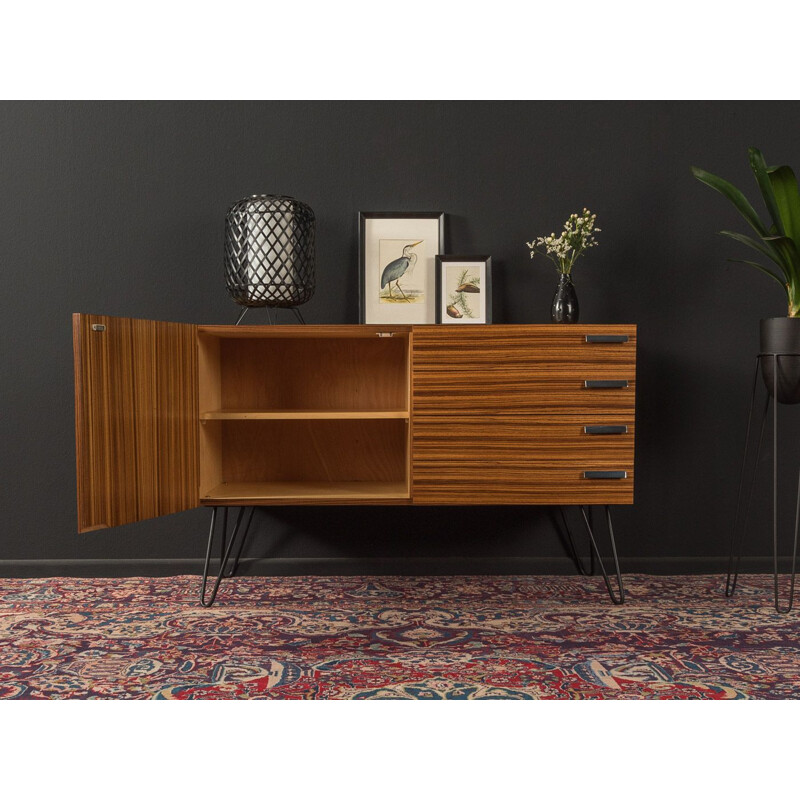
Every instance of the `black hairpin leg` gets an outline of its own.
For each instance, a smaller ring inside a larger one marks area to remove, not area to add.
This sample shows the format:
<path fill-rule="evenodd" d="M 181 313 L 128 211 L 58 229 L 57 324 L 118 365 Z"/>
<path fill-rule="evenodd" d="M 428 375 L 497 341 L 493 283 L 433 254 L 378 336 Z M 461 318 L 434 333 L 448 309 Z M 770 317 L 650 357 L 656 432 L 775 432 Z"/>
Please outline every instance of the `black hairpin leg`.
<path fill-rule="evenodd" d="M 591 545 L 593 555 L 600 567 L 609 596 L 615 605 L 620 605 L 624 603 L 625 595 L 615 542 L 610 506 L 606 505 L 605 511 L 617 581 L 618 590 L 616 594 L 613 589 L 596 542 L 591 522 L 585 506 L 580 506 L 581 512 Z M 587 571 L 578 557 L 574 542 L 562 508 L 562 517 L 573 554 L 580 573 L 586 575 L 593 574 L 594 570 Z"/>
<path fill-rule="evenodd" d="M 779 577 L 778 566 L 777 521 L 774 519 L 773 536 L 773 549 L 774 551 L 773 558 L 775 609 L 780 613 L 787 613 L 792 610 L 794 598 L 797 556 L 798 532 L 800 525 L 800 473 L 799 471 L 798 478 L 796 509 L 791 571 L 790 573 L 789 596 L 788 605 L 781 608 L 779 600 Z"/>
<path fill-rule="evenodd" d="M 248 534 L 253 515 L 254 508 L 250 507 L 250 512 L 245 527 L 241 525 L 246 507 L 240 507 L 232 534 L 228 540 L 227 533 L 227 507 L 223 508 L 223 522 L 221 534 L 221 546 L 219 571 L 209 598 L 205 597 L 214 536 L 215 535 L 218 507 L 213 507 L 202 580 L 200 598 L 201 606 L 210 607 L 214 602 L 223 577 L 229 578 L 235 574 L 239 561 L 245 540 Z M 226 568 L 235 544 L 238 540 L 238 546 L 233 566 L 230 572 L 226 574 Z"/>
<path fill-rule="evenodd" d="M 220 563 L 224 559 L 226 550 L 226 544 L 228 525 L 228 507 L 223 507 L 223 513 L 220 540 Z"/>
<path fill-rule="evenodd" d="M 230 571 L 225 577 L 232 577 L 236 575 L 238 568 L 241 555 L 249 532 L 255 509 L 255 507 L 251 505 L 244 529 L 240 538 L 233 566 Z"/>
<path fill-rule="evenodd" d="M 800 473 L 798 477 L 795 523 L 791 567 L 789 578 L 789 594 L 788 603 L 782 607 L 780 602 L 778 556 L 778 397 L 778 364 L 779 354 L 760 354 L 756 359 L 756 366 L 747 429 L 744 454 L 731 541 L 731 547 L 725 593 L 729 597 L 733 595 L 736 587 L 742 550 L 758 464 L 758 460 L 768 411 L 771 402 L 773 407 L 772 453 L 773 467 L 772 471 L 773 485 L 772 495 L 773 507 L 773 571 L 774 605 L 777 612 L 784 614 L 792 610 L 794 598 L 798 536 L 800 525 Z M 736 545 L 741 507 L 741 497 L 745 479 L 746 467 L 756 390 L 762 358 L 772 358 L 773 376 L 772 396 L 768 391 L 764 409 L 757 444 L 752 478 L 750 484 L 737 546 Z M 734 552 L 736 548 L 737 552 L 734 566 Z"/>
<path fill-rule="evenodd" d="M 304 318 L 303 317 L 300 311 L 297 307 L 292 307 L 291 310 L 300 324 L 305 324 Z"/>
<path fill-rule="evenodd" d="M 762 415 L 750 482 L 743 517 L 741 513 L 741 501 L 745 480 L 747 461 L 760 367 L 760 360 L 757 356 L 753 382 L 750 407 L 746 432 L 744 453 L 741 472 L 733 527 L 731 533 L 730 550 L 725 595 L 730 598 L 735 591 L 738 578 L 739 568 L 747 526 L 756 476 L 757 468 L 770 401 L 768 392 Z M 736 553 L 734 565 L 734 551 Z M 741 529 L 739 526 L 741 516 Z"/>
<path fill-rule="evenodd" d="M 580 575 L 591 576 L 595 575 L 594 564 L 594 555 L 590 549 L 590 563 L 588 568 L 584 566 L 582 559 L 579 555 L 573 539 L 570 527 L 565 514 L 563 506 L 560 506 L 559 509 L 562 521 L 567 537 L 572 559 Z"/>
<path fill-rule="evenodd" d="M 247 312 L 249 308 L 248 306 L 244 306 L 242 310 L 235 324 L 235 325 L 239 325 Z"/>
<path fill-rule="evenodd" d="M 788 613 L 793 608 L 798 532 L 798 522 L 800 522 L 800 475 L 798 479 L 798 489 L 792 560 L 788 606 L 781 608 L 779 600 L 778 545 L 778 493 L 777 489 L 778 471 L 777 453 L 778 449 L 778 354 L 773 354 L 773 450 L 773 564 L 775 609 L 780 613 Z"/>

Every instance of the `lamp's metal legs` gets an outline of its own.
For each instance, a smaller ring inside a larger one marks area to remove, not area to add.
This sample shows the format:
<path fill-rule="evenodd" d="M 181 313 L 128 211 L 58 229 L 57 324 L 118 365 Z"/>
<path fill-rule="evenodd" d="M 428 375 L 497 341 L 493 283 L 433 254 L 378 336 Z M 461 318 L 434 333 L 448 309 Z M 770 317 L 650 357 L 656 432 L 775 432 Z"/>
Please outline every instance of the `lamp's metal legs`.
<path fill-rule="evenodd" d="M 599 564 L 608 593 L 614 605 L 620 605 L 624 603 L 625 595 L 615 542 L 610 506 L 606 505 L 605 511 L 617 581 L 618 593 L 614 592 L 596 542 L 591 522 L 585 506 L 579 506 L 590 541 L 593 556 Z M 593 569 L 587 570 L 578 556 L 566 517 L 562 508 L 561 513 L 574 559 L 580 573 L 584 575 L 595 574 Z"/>
<path fill-rule="evenodd" d="M 254 511 L 254 507 L 250 507 L 250 511 L 245 528 L 241 525 L 246 507 L 240 507 L 232 534 L 228 540 L 227 533 L 227 507 L 223 508 L 223 522 L 221 534 L 222 547 L 220 555 L 219 572 L 209 597 L 205 597 L 213 542 L 216 526 L 218 507 L 213 507 L 204 566 L 200 596 L 201 606 L 210 607 L 214 602 L 223 577 L 232 577 L 236 572 L 245 540 L 248 534 Z M 231 571 L 226 575 L 225 571 L 238 536 L 239 540 L 238 548 Z"/>
<path fill-rule="evenodd" d="M 306 324 L 304 319 L 298 307 L 290 307 L 291 312 L 293 313 L 299 324 Z M 234 325 L 239 325 L 250 307 L 245 305 L 240 313 Z M 274 324 L 271 312 L 269 307 L 266 307 L 268 322 L 270 325 Z M 275 318 L 277 321 L 277 308 L 276 310 Z"/>

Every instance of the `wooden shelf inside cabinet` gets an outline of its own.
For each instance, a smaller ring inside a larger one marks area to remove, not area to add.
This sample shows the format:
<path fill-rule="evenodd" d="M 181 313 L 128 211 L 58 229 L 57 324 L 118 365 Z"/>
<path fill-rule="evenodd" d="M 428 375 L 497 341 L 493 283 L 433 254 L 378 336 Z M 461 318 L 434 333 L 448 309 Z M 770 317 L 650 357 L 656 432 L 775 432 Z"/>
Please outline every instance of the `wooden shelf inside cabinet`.
<path fill-rule="evenodd" d="M 300 501 L 309 502 L 348 502 L 408 500 L 410 496 L 407 483 L 403 481 L 381 482 L 353 481 L 340 481 L 336 482 L 320 481 L 310 482 L 302 481 L 292 482 L 237 482 L 225 483 L 217 486 L 202 497 L 201 502 L 208 505 L 237 503 L 250 504 Z"/>
<path fill-rule="evenodd" d="M 273 410 L 230 410 L 222 409 L 200 413 L 200 420 L 314 420 L 337 419 L 348 420 L 371 419 L 409 419 L 409 411 L 400 409 L 388 410 L 297 410 L 293 409 Z"/>

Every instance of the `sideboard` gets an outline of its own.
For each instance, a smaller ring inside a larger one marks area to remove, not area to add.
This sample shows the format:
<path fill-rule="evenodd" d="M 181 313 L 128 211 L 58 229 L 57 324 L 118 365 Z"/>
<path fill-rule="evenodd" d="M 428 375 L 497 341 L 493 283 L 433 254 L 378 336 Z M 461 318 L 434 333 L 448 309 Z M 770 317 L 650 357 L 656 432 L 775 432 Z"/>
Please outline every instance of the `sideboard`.
<path fill-rule="evenodd" d="M 246 534 L 241 513 L 256 506 L 331 504 L 496 505 L 501 504 L 580 505 L 593 548 L 597 550 L 585 506 L 605 505 L 619 584 L 618 603 L 624 598 L 608 506 L 633 503 L 636 363 L 636 325 L 585 325 L 391 326 L 369 325 L 210 326 L 75 314 L 73 319 L 78 507 L 78 531 L 92 531 L 201 506 L 214 508 L 203 583 L 203 601 L 217 507 L 225 508 L 225 535 L 228 506 L 240 509 L 233 535 L 223 545 L 215 594 L 238 535 L 238 554 Z"/>

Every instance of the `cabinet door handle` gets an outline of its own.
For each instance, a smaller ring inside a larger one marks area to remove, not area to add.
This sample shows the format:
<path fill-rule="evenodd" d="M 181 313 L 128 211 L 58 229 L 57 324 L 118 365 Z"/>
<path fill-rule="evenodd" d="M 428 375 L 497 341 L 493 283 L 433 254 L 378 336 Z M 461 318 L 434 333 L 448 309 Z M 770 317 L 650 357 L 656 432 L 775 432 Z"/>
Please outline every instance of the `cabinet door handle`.
<path fill-rule="evenodd" d="M 592 435 L 626 434 L 628 431 L 627 425 L 586 425 L 584 428 L 584 433 Z"/>
<path fill-rule="evenodd" d="M 626 388 L 628 388 L 628 380 L 585 380 L 584 383 L 585 388 L 592 389 Z"/>
<path fill-rule="evenodd" d="M 584 472 L 584 478 L 587 479 L 598 480 L 619 479 L 623 479 L 627 478 L 627 472 L 623 470 L 591 470 Z"/>
<path fill-rule="evenodd" d="M 628 342 L 629 338 L 627 335 L 593 334 L 587 334 L 585 338 L 587 343 L 624 343 Z"/>

